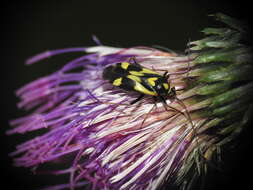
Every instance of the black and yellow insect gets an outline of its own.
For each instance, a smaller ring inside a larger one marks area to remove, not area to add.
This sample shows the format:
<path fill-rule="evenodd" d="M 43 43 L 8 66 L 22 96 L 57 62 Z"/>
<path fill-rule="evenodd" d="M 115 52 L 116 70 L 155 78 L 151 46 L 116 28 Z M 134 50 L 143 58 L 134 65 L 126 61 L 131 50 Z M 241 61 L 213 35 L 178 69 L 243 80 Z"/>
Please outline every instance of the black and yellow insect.
<path fill-rule="evenodd" d="M 170 97 L 170 98 L 175 97 L 175 88 L 170 86 L 170 84 L 168 81 L 169 76 L 167 72 L 162 75 L 157 72 L 147 68 L 140 66 L 134 59 L 133 63 L 127 62 L 116 63 L 116 64 L 106 67 L 103 72 L 103 78 L 108 81 L 113 85 L 125 90 L 130 91 L 135 91 L 141 93 L 140 97 L 133 101 L 131 104 L 133 104 L 140 100 L 144 95 L 150 95 L 156 97 L 165 103 L 166 103 L 166 99 Z"/>
<path fill-rule="evenodd" d="M 111 65 L 105 68 L 103 72 L 103 79 L 107 80 L 113 85 L 125 90 L 139 92 L 140 96 L 130 104 L 134 104 L 146 95 L 150 95 L 163 102 L 166 110 L 167 110 L 167 106 L 185 116 L 190 122 L 192 129 L 196 135 L 196 131 L 195 129 L 190 115 L 186 107 L 183 102 L 176 97 L 176 92 L 175 87 L 171 87 L 169 80 L 169 76 L 167 71 L 162 75 L 159 73 L 150 69 L 143 67 L 139 64 L 132 57 L 133 63 L 129 62 L 122 62 Z M 167 104 L 166 101 L 167 98 L 173 99 L 177 101 L 181 105 L 185 112 L 181 112 L 181 111 Z M 185 73 L 184 71 L 180 73 Z"/>
<path fill-rule="evenodd" d="M 193 132 L 192 140 L 196 135 L 197 133 L 193 123 L 190 115 L 184 103 L 176 97 L 176 92 L 175 87 L 171 87 L 169 80 L 169 75 L 167 71 L 162 75 L 159 73 L 150 69 L 143 67 L 139 64 L 132 57 L 133 63 L 129 62 L 122 62 L 111 65 L 105 68 L 103 72 L 103 79 L 107 80 L 113 85 L 125 90 L 139 92 L 140 96 L 130 104 L 134 104 L 146 95 L 150 95 L 155 97 L 163 102 L 166 110 L 167 110 L 167 106 L 185 116 L 190 122 Z M 167 98 L 174 99 L 180 104 L 185 111 L 183 112 L 167 104 L 166 101 Z M 189 69 L 186 70 L 188 71 L 178 72 L 178 74 L 185 73 L 189 71 Z M 146 116 L 142 123 L 143 124 L 147 117 Z M 154 109 L 152 108 L 149 113 Z M 200 152 L 202 155 L 201 151 Z M 198 144 L 198 140 L 197 141 Z"/>

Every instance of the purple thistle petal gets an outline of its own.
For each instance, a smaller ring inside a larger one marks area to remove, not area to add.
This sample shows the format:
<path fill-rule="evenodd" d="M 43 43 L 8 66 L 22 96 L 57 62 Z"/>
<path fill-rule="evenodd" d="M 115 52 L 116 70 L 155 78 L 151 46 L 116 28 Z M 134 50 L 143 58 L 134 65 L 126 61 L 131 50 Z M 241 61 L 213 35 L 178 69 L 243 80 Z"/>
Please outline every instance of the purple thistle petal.
<path fill-rule="evenodd" d="M 42 60 L 50 57 L 56 55 L 65 53 L 76 52 L 85 52 L 85 48 L 81 47 L 79 48 L 71 48 L 61 49 L 49 51 L 44 52 L 34 56 L 30 58 L 26 61 L 26 64 L 29 65 Z"/>
<path fill-rule="evenodd" d="M 92 37 L 93 41 L 97 44 L 95 45 L 102 46 L 102 44 L 100 40 L 98 39 L 96 35 L 92 35 Z"/>
<path fill-rule="evenodd" d="M 156 108 L 149 113 L 154 104 L 148 97 L 140 103 L 130 106 L 130 102 L 136 98 L 139 94 L 126 92 L 109 84 L 102 79 L 102 71 L 108 65 L 130 60 L 134 56 L 140 63 L 148 67 L 165 68 L 170 66 L 174 69 L 184 69 L 188 65 L 184 63 L 188 58 L 183 59 L 151 48 L 140 47 L 123 49 L 98 46 L 89 48 L 70 48 L 45 52 L 29 59 L 26 64 L 31 64 L 46 58 L 63 53 L 85 51 L 92 53 L 77 58 L 69 62 L 58 71 L 26 85 L 20 89 L 16 93 L 21 99 L 18 107 L 28 110 L 33 109 L 33 113 L 28 116 L 14 120 L 9 123 L 16 127 L 9 130 L 8 134 L 27 132 L 47 128 L 45 133 L 18 146 L 16 151 L 10 155 L 15 157 L 16 166 L 34 167 L 46 162 L 55 161 L 70 155 L 74 157 L 68 169 L 51 172 L 58 175 L 68 173 L 70 177 L 70 184 L 51 187 L 55 189 L 73 188 L 87 184 L 84 180 L 89 181 L 93 189 L 135 189 L 154 189 L 159 187 L 168 175 L 173 175 L 183 161 L 182 157 L 186 152 L 189 142 L 184 139 L 189 139 L 192 129 L 187 120 L 182 114 L 164 111 L 163 103 L 156 103 Z M 182 78 L 172 80 L 173 84 L 184 86 Z M 173 102 L 175 108 L 180 106 Z M 148 113 L 150 117 L 145 118 Z M 75 71 L 78 67 L 79 71 Z"/>

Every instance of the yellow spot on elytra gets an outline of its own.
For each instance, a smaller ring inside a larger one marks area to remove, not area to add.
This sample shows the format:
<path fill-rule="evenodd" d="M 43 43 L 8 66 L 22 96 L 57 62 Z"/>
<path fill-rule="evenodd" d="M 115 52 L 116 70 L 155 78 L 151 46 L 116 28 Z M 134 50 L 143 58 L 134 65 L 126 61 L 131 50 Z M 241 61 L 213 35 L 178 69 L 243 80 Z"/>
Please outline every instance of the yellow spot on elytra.
<path fill-rule="evenodd" d="M 113 85 L 116 86 L 120 86 L 122 83 L 122 77 L 119 78 L 113 81 Z"/>
<path fill-rule="evenodd" d="M 144 76 L 144 74 L 140 72 L 136 71 L 130 71 L 128 72 L 132 75 L 139 76 Z"/>
<path fill-rule="evenodd" d="M 155 86 L 155 81 L 159 79 L 156 77 L 152 77 L 147 79 L 149 84 L 152 86 Z"/>
<path fill-rule="evenodd" d="M 131 75 L 127 75 L 127 79 L 128 78 L 132 80 L 140 83 L 141 81 L 141 79 L 137 76 Z"/>
<path fill-rule="evenodd" d="M 137 82 L 135 86 L 134 87 L 135 90 L 143 94 L 152 95 L 153 96 L 157 96 L 157 93 L 153 91 L 151 91 L 145 88 L 142 84 Z"/>
<path fill-rule="evenodd" d="M 127 62 L 123 62 L 122 61 L 121 66 L 123 69 L 127 69 L 129 65 L 129 63 Z"/>
<path fill-rule="evenodd" d="M 168 83 L 163 83 L 164 88 L 167 90 L 169 89 L 169 87 Z"/>
<path fill-rule="evenodd" d="M 146 68 L 143 68 L 142 71 L 139 72 L 143 73 L 154 74 L 161 76 L 160 74 L 156 72 Z"/>

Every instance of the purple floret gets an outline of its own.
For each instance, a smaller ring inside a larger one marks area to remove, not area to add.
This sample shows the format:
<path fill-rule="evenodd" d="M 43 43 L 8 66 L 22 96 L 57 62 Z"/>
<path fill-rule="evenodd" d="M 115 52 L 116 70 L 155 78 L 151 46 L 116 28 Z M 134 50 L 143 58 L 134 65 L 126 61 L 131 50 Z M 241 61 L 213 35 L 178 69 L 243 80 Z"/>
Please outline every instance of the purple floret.
<path fill-rule="evenodd" d="M 166 128 L 171 129 L 173 118 L 180 120 L 185 119 L 182 115 L 171 112 L 171 116 L 164 117 L 166 122 L 153 128 L 151 125 L 161 122 L 163 117 L 160 113 L 164 112 L 162 107 L 157 106 L 142 126 L 146 114 L 154 104 L 147 98 L 146 104 L 130 105 L 130 102 L 138 97 L 138 93 L 128 93 L 118 88 L 114 88 L 102 78 L 102 72 L 106 66 L 120 62 L 127 61 L 133 56 L 144 62 L 158 55 L 163 56 L 162 52 L 149 48 L 144 49 L 140 48 L 119 49 L 97 46 L 101 51 L 91 53 L 77 58 L 69 62 L 59 70 L 45 77 L 40 78 L 24 86 L 15 93 L 22 99 L 17 107 L 27 110 L 33 110 L 31 115 L 13 120 L 10 124 L 15 127 L 9 130 L 7 134 L 22 133 L 41 129 L 45 129 L 45 133 L 17 146 L 17 150 L 11 154 L 15 159 L 15 166 L 34 167 L 52 161 L 66 161 L 65 157 L 69 159 L 66 163 L 66 169 L 51 172 L 55 174 L 70 174 L 70 183 L 47 188 L 55 190 L 83 186 L 91 187 L 92 190 L 99 189 L 130 189 L 142 190 L 157 188 L 164 180 L 159 178 L 166 166 L 170 166 L 164 174 L 173 174 L 181 163 L 189 142 L 181 137 L 188 135 L 180 130 L 181 126 L 175 125 L 175 129 L 170 133 Z M 63 53 L 91 51 L 93 48 L 68 48 L 68 49 L 48 51 L 37 55 L 29 59 L 26 63 L 30 64 Z M 165 63 L 158 60 L 157 65 Z M 148 120 L 154 116 L 153 121 Z M 161 136 L 167 134 L 168 138 Z"/>

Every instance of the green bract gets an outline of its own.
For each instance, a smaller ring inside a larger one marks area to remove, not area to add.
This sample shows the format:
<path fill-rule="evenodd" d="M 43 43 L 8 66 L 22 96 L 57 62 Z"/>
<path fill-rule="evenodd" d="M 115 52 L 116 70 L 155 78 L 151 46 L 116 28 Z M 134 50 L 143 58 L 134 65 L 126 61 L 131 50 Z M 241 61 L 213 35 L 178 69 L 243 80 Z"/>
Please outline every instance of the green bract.
<path fill-rule="evenodd" d="M 208 118 L 202 125 L 198 127 L 198 144 L 186 161 L 179 173 L 178 183 L 181 184 L 181 189 L 192 187 L 193 182 L 197 180 L 207 169 L 207 164 L 213 165 L 214 160 L 219 161 L 220 150 L 232 140 L 236 137 L 250 119 L 253 105 L 253 71 L 251 47 L 246 45 L 247 39 L 247 28 L 239 21 L 223 14 L 219 13 L 213 15 L 217 20 L 225 24 L 227 27 L 215 28 L 206 28 L 201 31 L 206 35 L 203 39 L 195 41 L 189 43 L 189 49 L 193 58 L 191 65 L 193 65 L 192 70 L 188 77 L 192 77 L 194 82 L 190 85 L 190 89 L 196 89 L 192 100 L 198 104 L 202 104 L 206 107 L 199 109 L 195 109 L 194 117 Z M 186 175 L 191 175 L 187 180 Z"/>

